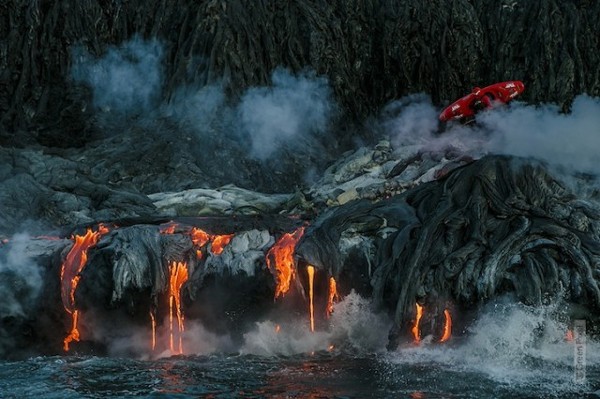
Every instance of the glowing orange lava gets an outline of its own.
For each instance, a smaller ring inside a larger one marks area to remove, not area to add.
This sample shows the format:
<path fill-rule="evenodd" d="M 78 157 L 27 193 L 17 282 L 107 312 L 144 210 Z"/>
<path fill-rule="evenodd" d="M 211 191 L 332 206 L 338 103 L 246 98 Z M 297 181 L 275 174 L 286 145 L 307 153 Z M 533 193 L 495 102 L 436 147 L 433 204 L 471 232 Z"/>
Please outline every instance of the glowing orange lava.
<path fill-rule="evenodd" d="M 156 323 L 154 314 L 152 311 L 148 314 L 150 314 L 152 331 L 152 337 L 151 346 L 153 351 L 155 350 L 156 344 Z"/>
<path fill-rule="evenodd" d="M 423 307 L 417 303 L 416 304 L 416 319 L 413 327 L 411 330 L 414 338 L 414 342 L 416 343 L 420 343 L 421 339 L 420 334 L 420 328 L 419 324 L 423 314 Z"/>
<path fill-rule="evenodd" d="M 74 310 L 72 314 L 72 325 L 71 330 L 69 334 L 64 340 L 64 345 L 63 347 L 64 351 L 69 351 L 69 344 L 74 341 L 79 341 L 80 339 L 80 335 L 79 331 L 77 327 L 78 321 L 78 310 Z"/>
<path fill-rule="evenodd" d="M 330 317 L 333 312 L 333 310 L 334 302 L 338 300 L 337 286 L 334 277 L 330 277 L 329 282 L 329 286 L 328 301 L 326 310 L 326 314 L 328 318 Z"/>
<path fill-rule="evenodd" d="M 213 238 L 211 246 L 211 252 L 216 255 L 220 255 L 223 251 L 225 246 L 227 246 L 233 237 L 235 235 L 232 234 L 228 235 L 215 235 Z"/>
<path fill-rule="evenodd" d="M 160 227 L 160 233 L 165 234 L 174 234 L 177 224 L 172 222 L 171 223 L 164 225 Z"/>
<path fill-rule="evenodd" d="M 105 226 L 100 224 L 95 232 L 88 228 L 85 235 L 74 235 L 74 243 L 61 266 L 60 278 L 61 280 L 61 297 L 64 308 L 72 316 L 72 325 L 70 333 L 64 340 L 64 350 L 69 351 L 69 342 L 79 341 L 80 335 L 77 325 L 79 313 L 75 307 L 75 292 L 81 277 L 80 274 L 85 266 L 87 261 L 87 252 L 92 246 L 96 245 L 102 235 L 108 233 L 109 229 Z"/>
<path fill-rule="evenodd" d="M 169 292 L 169 311 L 170 333 L 170 349 L 173 354 L 183 354 L 182 335 L 185 330 L 184 323 L 184 316 L 181 309 L 181 298 L 180 291 L 183 285 L 188 280 L 188 273 L 187 264 L 184 262 L 171 262 L 169 266 L 170 271 Z M 175 314 L 177 318 L 178 336 L 179 340 L 178 351 L 175 351 L 174 335 L 174 324 L 173 315 Z"/>
<path fill-rule="evenodd" d="M 196 247 L 201 247 L 205 245 L 211 240 L 211 236 L 203 230 L 195 227 L 191 230 L 190 236 L 192 241 Z"/>
<path fill-rule="evenodd" d="M 445 309 L 444 314 L 445 318 L 444 331 L 442 338 L 441 337 L 440 342 L 445 342 L 449 340 L 451 336 L 452 326 L 452 321 L 450 313 L 448 309 Z"/>
<path fill-rule="evenodd" d="M 300 227 L 292 233 L 284 233 L 268 252 L 266 256 L 266 262 L 269 269 L 274 276 L 276 282 L 275 299 L 286 294 L 289 290 L 292 281 L 294 276 L 295 265 L 294 254 L 295 246 L 302 236 L 304 232 L 304 227 Z"/>
<path fill-rule="evenodd" d="M 307 268 L 308 277 L 309 283 L 309 302 L 310 322 L 310 326 L 311 332 L 314 332 L 314 319 L 313 296 L 313 286 L 314 276 L 315 270 L 313 266 L 309 265 Z"/>

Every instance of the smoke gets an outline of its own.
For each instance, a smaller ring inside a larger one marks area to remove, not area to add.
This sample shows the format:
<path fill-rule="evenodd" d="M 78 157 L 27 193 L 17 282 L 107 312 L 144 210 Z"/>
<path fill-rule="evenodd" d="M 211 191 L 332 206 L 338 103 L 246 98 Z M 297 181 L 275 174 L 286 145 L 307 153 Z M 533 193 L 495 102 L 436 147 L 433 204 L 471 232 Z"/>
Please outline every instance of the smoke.
<path fill-rule="evenodd" d="M 250 137 L 252 155 L 263 160 L 269 157 L 280 147 L 290 143 L 301 143 L 311 140 L 311 135 L 325 132 L 333 112 L 330 98 L 331 92 L 326 79 L 317 77 L 309 73 L 293 76 L 287 70 L 277 69 L 272 73 L 272 86 L 251 88 L 242 96 L 241 101 L 237 109 L 242 130 Z"/>
<path fill-rule="evenodd" d="M 156 106 L 161 93 L 162 81 L 162 70 L 161 65 L 163 53 L 163 46 L 156 40 L 143 40 L 138 35 L 117 47 L 110 47 L 101 58 L 96 58 L 81 46 L 77 46 L 72 49 L 73 62 L 71 76 L 75 83 L 84 83 L 92 89 L 94 106 L 106 112 L 112 112 L 119 116 L 136 114 L 150 111 Z"/>

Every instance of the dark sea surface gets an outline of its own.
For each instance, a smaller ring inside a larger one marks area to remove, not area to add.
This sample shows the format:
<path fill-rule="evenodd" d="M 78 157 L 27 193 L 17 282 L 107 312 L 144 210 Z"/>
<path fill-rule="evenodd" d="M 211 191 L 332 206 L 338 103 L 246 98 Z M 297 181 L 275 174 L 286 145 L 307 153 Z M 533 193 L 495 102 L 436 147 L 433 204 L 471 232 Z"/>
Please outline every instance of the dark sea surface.
<path fill-rule="evenodd" d="M 565 339 L 566 324 L 552 319 L 552 307 L 529 308 L 518 304 L 490 307 L 462 337 L 455 337 L 447 344 L 428 344 L 426 336 L 420 345 L 408 344 L 394 351 L 385 351 L 389 319 L 368 311 L 368 303 L 357 296 L 350 295 L 338 305 L 327 331 L 310 332 L 304 319 L 281 325 L 268 320 L 259 323 L 244 335 L 244 342 L 234 350 L 226 350 L 232 343 L 225 337 L 216 337 L 198 326 L 189 325 L 184 342 L 186 355 L 170 356 L 169 352 L 144 354 L 135 358 L 118 356 L 125 343 L 115 343 L 110 356 L 104 357 L 78 355 L 35 357 L 17 361 L 0 361 L 0 398 L 129 398 L 146 397 L 169 398 L 410 398 L 600 398 L 600 344 L 590 339 L 583 345 L 586 355 L 582 364 L 586 374 L 584 381 L 575 382 L 575 342 Z"/>

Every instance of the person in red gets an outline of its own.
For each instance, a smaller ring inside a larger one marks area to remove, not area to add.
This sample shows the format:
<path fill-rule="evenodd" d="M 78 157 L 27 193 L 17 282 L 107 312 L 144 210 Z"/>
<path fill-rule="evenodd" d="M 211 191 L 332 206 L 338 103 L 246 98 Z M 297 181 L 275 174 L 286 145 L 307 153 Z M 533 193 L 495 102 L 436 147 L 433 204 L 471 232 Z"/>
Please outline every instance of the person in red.
<path fill-rule="evenodd" d="M 480 111 L 484 109 L 488 109 L 492 108 L 492 104 L 490 99 L 487 95 L 483 94 L 481 89 L 479 87 L 475 87 L 472 91 L 472 94 L 474 98 L 470 104 L 471 108 L 476 112 Z"/>

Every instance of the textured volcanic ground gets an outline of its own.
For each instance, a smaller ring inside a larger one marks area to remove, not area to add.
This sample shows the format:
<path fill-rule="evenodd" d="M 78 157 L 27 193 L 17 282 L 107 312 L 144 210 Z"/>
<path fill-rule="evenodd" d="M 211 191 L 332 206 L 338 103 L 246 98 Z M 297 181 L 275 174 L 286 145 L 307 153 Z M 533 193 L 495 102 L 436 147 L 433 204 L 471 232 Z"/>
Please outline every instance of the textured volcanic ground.
<path fill-rule="evenodd" d="M 234 349 L 246 331 L 258 321 L 312 318 L 317 332 L 329 329 L 333 306 L 344 298 L 366 297 L 369 311 L 389 316 L 388 348 L 424 339 L 438 343 L 465 334 L 485 306 L 500 300 L 536 307 L 555 304 L 553 317 L 570 327 L 574 319 L 585 319 L 592 335 L 600 329 L 600 201 L 597 180 L 597 129 L 600 113 L 596 15 L 600 8 L 590 2 L 437 1 L 434 6 L 420 2 L 370 1 L 311 3 L 153 1 L 148 3 L 79 1 L 54 4 L 13 0 L 0 5 L 0 290 L 0 357 L 14 357 L 67 352 L 107 354 L 123 341 L 117 354 L 134 356 L 182 353 L 182 337 L 199 331 L 228 336 Z M 440 107 L 477 84 L 522 78 L 526 86 L 523 102 L 481 113 L 471 126 L 438 124 Z"/>

